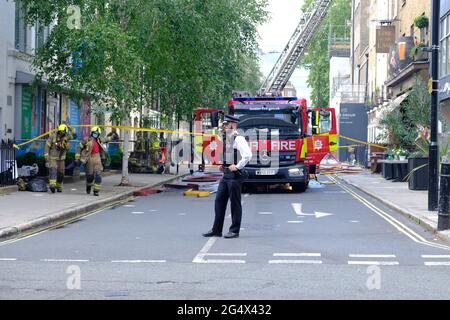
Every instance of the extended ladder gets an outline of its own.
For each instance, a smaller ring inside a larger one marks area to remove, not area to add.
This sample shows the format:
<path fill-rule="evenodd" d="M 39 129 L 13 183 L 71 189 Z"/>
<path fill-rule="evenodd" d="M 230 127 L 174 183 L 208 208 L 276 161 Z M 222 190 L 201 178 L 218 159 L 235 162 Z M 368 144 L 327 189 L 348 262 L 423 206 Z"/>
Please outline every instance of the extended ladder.
<path fill-rule="evenodd" d="M 295 70 L 300 60 L 303 56 L 314 35 L 317 31 L 326 16 L 331 4 L 332 0 L 313 0 L 313 1 L 306 12 L 302 14 L 299 24 L 295 31 L 271 72 L 262 86 L 260 92 L 263 95 L 271 94 L 276 95 L 280 94 L 286 85 Z"/>

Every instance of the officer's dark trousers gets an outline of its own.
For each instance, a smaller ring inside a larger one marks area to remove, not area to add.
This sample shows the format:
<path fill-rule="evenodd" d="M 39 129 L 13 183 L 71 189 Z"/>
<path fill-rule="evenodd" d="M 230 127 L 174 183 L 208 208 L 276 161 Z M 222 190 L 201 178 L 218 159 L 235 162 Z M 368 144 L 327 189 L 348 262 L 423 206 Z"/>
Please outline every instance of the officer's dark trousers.
<path fill-rule="evenodd" d="M 213 228 L 213 232 L 218 233 L 222 233 L 228 200 L 231 202 L 231 208 L 232 224 L 229 231 L 235 233 L 239 233 L 242 219 L 242 206 L 241 201 L 242 183 L 242 179 L 235 179 L 233 173 L 229 172 L 224 174 L 224 178 L 220 182 L 216 196 L 215 203 L 215 218 Z"/>

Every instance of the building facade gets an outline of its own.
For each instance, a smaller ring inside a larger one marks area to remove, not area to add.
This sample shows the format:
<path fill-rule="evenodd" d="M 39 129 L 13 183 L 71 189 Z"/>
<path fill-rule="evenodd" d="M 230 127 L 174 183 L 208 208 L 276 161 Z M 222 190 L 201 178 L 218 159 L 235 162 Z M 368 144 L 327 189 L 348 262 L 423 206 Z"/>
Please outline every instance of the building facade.
<path fill-rule="evenodd" d="M 429 78 L 429 57 L 428 53 L 419 49 L 430 45 L 430 29 L 429 25 L 419 28 L 415 22 L 418 18 L 429 19 L 431 11 L 431 0 L 416 1 L 412 0 L 371 0 L 370 9 L 369 69 L 368 82 L 368 98 L 366 102 L 369 109 L 368 114 L 368 142 L 379 144 L 388 144 L 388 141 L 383 141 L 379 139 L 381 132 L 380 121 L 384 113 L 399 106 L 405 102 L 416 76 L 427 82 Z M 377 148 L 371 148 L 373 153 L 382 150 Z"/>

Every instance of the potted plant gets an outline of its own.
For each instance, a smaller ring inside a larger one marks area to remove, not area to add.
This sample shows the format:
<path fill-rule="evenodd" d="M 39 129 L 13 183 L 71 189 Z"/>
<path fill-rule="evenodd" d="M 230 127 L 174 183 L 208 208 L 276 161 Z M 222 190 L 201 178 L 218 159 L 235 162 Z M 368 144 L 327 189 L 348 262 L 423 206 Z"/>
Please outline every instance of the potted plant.
<path fill-rule="evenodd" d="M 410 54 L 410 58 L 415 61 L 423 61 L 428 60 L 428 52 L 427 52 L 422 49 L 427 47 L 427 45 L 423 43 L 419 43 L 419 44 L 412 46 Z"/>
<path fill-rule="evenodd" d="M 408 155 L 408 151 L 402 148 L 398 149 L 397 152 L 398 160 L 402 161 L 406 160 L 406 158 Z"/>
<path fill-rule="evenodd" d="M 406 178 L 408 182 L 410 190 L 428 190 L 428 165 L 429 161 L 428 157 L 429 149 L 429 142 L 424 136 L 420 136 L 422 137 L 416 141 L 415 144 L 417 148 L 417 151 L 408 156 L 408 167 L 409 173 Z"/>
<path fill-rule="evenodd" d="M 427 28 L 429 25 L 429 19 L 428 17 L 424 15 L 419 15 L 421 16 L 416 17 L 414 21 L 414 25 L 418 28 L 420 29 Z"/>

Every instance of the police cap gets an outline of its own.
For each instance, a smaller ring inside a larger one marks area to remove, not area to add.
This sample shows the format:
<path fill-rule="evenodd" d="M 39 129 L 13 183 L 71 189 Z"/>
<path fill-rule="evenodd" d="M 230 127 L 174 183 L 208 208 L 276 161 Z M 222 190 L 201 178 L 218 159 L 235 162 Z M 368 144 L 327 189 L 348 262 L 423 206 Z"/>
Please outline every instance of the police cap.
<path fill-rule="evenodd" d="M 236 116 L 226 115 L 224 118 L 223 124 L 224 123 L 239 123 L 239 118 L 235 117 Z"/>

